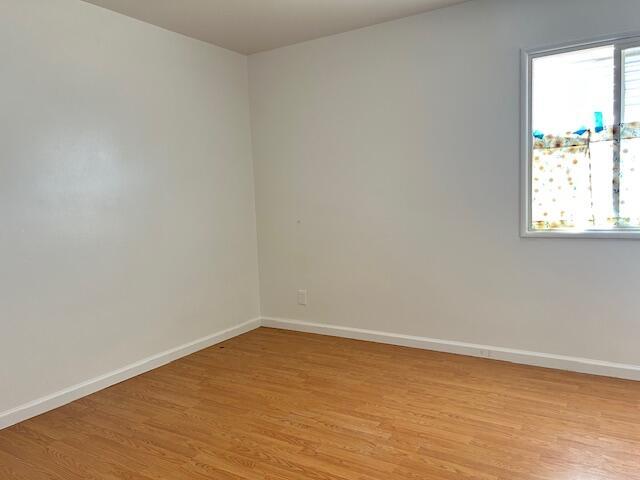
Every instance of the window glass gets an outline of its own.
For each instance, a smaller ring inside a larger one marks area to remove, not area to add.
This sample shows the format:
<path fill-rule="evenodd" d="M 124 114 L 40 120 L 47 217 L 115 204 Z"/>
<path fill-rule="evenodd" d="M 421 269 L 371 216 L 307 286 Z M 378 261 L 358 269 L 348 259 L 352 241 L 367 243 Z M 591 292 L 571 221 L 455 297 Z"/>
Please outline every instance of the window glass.
<path fill-rule="evenodd" d="M 614 95 L 615 49 L 612 45 L 537 58 L 532 61 L 532 133 L 534 137 L 531 171 L 531 228 L 538 230 L 571 229 L 576 230 L 601 229 L 611 228 L 613 215 L 613 195 L 612 191 L 614 138 L 606 134 L 614 123 Z"/>
<path fill-rule="evenodd" d="M 532 126 L 534 131 L 540 131 L 546 134 L 563 134 L 570 131 L 577 131 L 581 129 L 596 128 L 602 125 L 614 125 L 614 46 L 607 46 L 542 57 L 533 59 L 532 80 L 533 78 Z"/>
<path fill-rule="evenodd" d="M 623 121 L 620 144 L 620 189 L 619 226 L 624 227 L 633 227 L 640 226 L 640 91 L 640 47 L 622 49 L 622 112 L 621 117 Z"/>

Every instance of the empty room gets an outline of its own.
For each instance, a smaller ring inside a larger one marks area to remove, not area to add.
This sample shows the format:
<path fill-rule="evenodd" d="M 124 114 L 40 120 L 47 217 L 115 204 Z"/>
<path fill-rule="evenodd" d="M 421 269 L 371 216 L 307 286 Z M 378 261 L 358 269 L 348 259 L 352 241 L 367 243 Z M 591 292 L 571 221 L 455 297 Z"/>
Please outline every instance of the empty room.
<path fill-rule="evenodd" d="M 0 480 L 640 480 L 640 2 L 635 0 L 0 0 Z"/>

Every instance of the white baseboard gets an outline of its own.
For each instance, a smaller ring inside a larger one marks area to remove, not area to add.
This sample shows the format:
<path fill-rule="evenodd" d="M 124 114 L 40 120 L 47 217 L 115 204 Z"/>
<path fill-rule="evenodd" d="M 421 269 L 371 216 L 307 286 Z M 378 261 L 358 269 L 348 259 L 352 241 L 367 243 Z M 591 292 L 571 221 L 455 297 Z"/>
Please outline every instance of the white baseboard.
<path fill-rule="evenodd" d="M 500 360 L 515 363 L 569 371 L 611 377 L 640 381 L 640 365 L 625 364 L 568 356 L 535 352 L 476 344 L 397 334 L 377 331 L 275 318 L 262 317 L 262 325 L 266 327 L 326 335 L 415 348 L 450 353 Z"/>
<path fill-rule="evenodd" d="M 251 320 L 184 345 L 163 352 L 117 370 L 35 400 L 4 412 L 0 412 L 0 430 L 59 407 L 113 385 L 154 369 L 178 359 L 255 329 L 260 326 L 360 340 L 493 359 L 534 366 L 640 381 L 640 366 L 589 359 L 460 342 L 346 327 L 267 317 Z"/>
<path fill-rule="evenodd" d="M 178 359 L 255 329 L 261 326 L 261 319 L 257 318 L 238 325 L 144 359 L 138 362 L 126 366 L 122 368 L 35 400 L 4 412 L 0 412 L 0 430 L 46 412 L 62 406 L 83 397 L 164 365 Z"/>

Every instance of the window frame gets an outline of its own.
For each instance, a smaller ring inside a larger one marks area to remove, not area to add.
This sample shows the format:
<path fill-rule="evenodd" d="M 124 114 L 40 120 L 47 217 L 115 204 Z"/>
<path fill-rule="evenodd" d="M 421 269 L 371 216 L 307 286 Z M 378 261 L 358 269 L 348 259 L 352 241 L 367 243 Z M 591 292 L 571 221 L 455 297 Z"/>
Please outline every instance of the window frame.
<path fill-rule="evenodd" d="M 640 228 L 635 228 L 600 230 L 596 229 L 584 230 L 535 230 L 531 228 L 532 196 L 531 188 L 532 182 L 531 170 L 533 149 L 532 114 L 532 67 L 534 59 L 554 55 L 588 49 L 613 45 L 615 49 L 614 62 L 614 81 L 615 85 L 614 106 L 614 124 L 620 124 L 621 120 L 623 90 L 621 57 L 621 51 L 629 48 L 640 47 L 640 32 L 629 33 L 603 37 L 581 42 L 570 42 L 549 47 L 526 49 L 521 49 L 521 184 L 520 188 L 521 206 L 521 216 L 520 235 L 524 238 L 569 238 L 616 239 L 633 239 L 640 240 Z"/>

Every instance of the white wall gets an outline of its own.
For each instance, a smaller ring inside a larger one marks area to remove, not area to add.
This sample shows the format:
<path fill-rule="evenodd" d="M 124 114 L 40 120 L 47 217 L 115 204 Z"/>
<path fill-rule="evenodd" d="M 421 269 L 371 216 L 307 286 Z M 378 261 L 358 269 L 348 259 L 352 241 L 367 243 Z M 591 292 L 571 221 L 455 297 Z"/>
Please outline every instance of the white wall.
<path fill-rule="evenodd" d="M 76 0 L 0 0 L 0 412 L 139 360 L 259 316 L 258 275 L 246 57 L 139 22 Z"/>
<path fill-rule="evenodd" d="M 541 46 L 640 29 L 640 1 L 631 0 L 477 0 L 455 7 L 252 56 L 249 63 L 257 206 L 262 308 L 263 315 L 634 364 L 640 364 L 640 298 L 639 293 L 640 243 L 634 241 L 519 238 L 519 126 L 520 48 Z M 296 289 L 308 288 L 310 302 L 307 308 L 296 306 Z"/>

